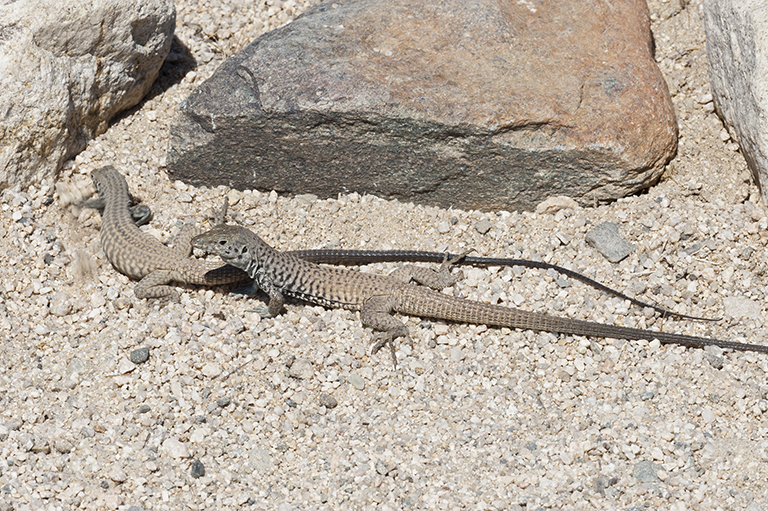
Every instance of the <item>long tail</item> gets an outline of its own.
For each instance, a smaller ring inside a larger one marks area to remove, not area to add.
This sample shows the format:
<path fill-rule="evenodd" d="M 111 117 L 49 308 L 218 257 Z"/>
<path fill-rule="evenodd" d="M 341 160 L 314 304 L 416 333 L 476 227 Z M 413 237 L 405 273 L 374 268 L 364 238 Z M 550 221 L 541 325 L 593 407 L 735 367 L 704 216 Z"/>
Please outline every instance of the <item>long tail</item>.
<path fill-rule="evenodd" d="M 395 304 L 395 311 L 408 315 L 419 316 L 461 322 L 577 335 L 634 340 L 650 340 L 657 339 L 661 342 L 700 348 L 713 345 L 728 349 L 768 353 L 768 346 L 764 345 L 748 344 L 701 337 L 596 323 L 588 321 L 564 318 L 512 308 L 497 306 L 450 296 L 421 287 L 410 285 L 401 287 L 397 294 L 398 299 Z"/>

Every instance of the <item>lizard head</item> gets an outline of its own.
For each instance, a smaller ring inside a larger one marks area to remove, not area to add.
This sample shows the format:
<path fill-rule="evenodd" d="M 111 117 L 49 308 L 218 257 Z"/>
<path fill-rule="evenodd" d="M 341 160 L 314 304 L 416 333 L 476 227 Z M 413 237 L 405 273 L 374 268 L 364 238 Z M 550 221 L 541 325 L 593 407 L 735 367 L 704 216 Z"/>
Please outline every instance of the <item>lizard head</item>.
<path fill-rule="evenodd" d="M 192 238 L 192 245 L 207 252 L 220 256 L 225 263 L 247 271 L 252 262 L 257 261 L 257 254 L 251 252 L 251 247 L 256 246 L 248 238 L 256 236 L 243 227 L 232 225 L 220 224 L 208 231 Z"/>

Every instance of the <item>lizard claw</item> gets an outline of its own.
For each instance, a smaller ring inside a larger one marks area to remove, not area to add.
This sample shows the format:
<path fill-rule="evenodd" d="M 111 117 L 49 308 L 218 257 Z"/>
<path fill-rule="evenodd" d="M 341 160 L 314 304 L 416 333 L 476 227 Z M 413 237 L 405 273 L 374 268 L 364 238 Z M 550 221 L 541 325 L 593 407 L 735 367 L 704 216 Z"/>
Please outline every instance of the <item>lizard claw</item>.
<path fill-rule="evenodd" d="M 449 259 L 449 253 L 446 252 L 442 261 L 441 270 L 445 267 L 449 268 L 457 263 L 466 257 L 466 256 L 475 251 L 476 249 L 470 248 L 459 254 L 454 256 Z"/>
<path fill-rule="evenodd" d="M 375 354 L 386 345 L 389 345 L 394 369 L 397 370 L 397 360 L 396 355 L 395 340 L 397 336 L 390 332 L 384 332 L 374 336 L 374 341 L 371 350 L 371 355 Z M 404 338 L 411 348 L 415 346 L 410 336 L 404 336 Z"/>
<path fill-rule="evenodd" d="M 256 312 L 263 319 L 265 319 L 275 317 L 269 312 L 269 308 L 266 306 L 262 307 L 258 307 L 253 309 L 247 310 L 247 312 Z"/>

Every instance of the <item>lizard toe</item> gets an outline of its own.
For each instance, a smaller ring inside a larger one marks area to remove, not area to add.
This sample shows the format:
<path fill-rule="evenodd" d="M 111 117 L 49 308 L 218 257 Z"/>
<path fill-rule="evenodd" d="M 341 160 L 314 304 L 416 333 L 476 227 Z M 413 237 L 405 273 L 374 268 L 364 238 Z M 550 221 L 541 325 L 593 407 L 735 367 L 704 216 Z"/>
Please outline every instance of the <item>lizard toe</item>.
<path fill-rule="evenodd" d="M 256 312 L 263 319 L 265 319 L 275 317 L 269 312 L 269 308 L 266 306 L 262 306 L 264 307 L 257 307 L 253 309 L 249 309 L 248 312 Z"/>

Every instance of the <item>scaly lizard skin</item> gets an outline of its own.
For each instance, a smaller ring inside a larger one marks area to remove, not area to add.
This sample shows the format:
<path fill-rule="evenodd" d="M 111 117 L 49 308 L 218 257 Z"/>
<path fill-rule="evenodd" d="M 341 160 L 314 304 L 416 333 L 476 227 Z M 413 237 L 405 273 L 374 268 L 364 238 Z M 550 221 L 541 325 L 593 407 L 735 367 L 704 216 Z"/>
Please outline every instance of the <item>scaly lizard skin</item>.
<path fill-rule="evenodd" d="M 654 340 L 700 348 L 711 345 L 734 350 L 768 352 L 768 346 L 747 344 L 693 336 L 602 324 L 588 321 L 562 318 L 523 310 L 486 304 L 454 297 L 409 283 L 412 279 L 434 287 L 449 285 L 453 282 L 427 281 L 413 272 L 416 267 L 404 267 L 388 276 L 362 273 L 346 269 L 321 266 L 275 250 L 250 230 L 240 226 L 222 224 L 192 239 L 193 246 L 220 256 L 224 262 L 245 271 L 270 298 L 267 311 L 272 316 L 281 313 L 285 295 L 325 306 L 359 311 L 363 324 L 383 332 L 382 338 L 374 344 L 374 352 L 389 343 L 394 358 L 394 340 L 400 337 L 409 338 L 409 331 L 403 323 L 392 316 L 393 312 L 409 315 L 469 323 L 598 337 Z"/>

